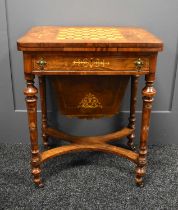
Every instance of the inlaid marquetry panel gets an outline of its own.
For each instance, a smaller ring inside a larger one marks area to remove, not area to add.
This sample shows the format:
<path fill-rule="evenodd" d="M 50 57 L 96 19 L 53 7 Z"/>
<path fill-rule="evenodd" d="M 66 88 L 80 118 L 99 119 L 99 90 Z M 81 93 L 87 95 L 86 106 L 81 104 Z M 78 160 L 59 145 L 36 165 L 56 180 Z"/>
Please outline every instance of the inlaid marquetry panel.
<path fill-rule="evenodd" d="M 49 78 L 50 83 L 52 83 L 55 98 L 58 103 L 59 110 L 64 114 L 68 116 L 73 116 L 81 118 L 96 118 L 106 116 L 110 116 L 115 114 L 119 112 L 119 111 L 124 93 L 130 78 L 129 76 L 83 76 L 78 75 L 74 76 L 67 75 L 69 76 L 62 76 L 56 77 L 58 76 L 53 76 Z"/>
<path fill-rule="evenodd" d="M 32 68 L 34 72 L 37 71 L 54 71 L 63 70 L 67 71 L 76 70 L 80 71 L 81 70 L 89 71 L 96 70 L 106 70 L 123 71 L 121 70 L 128 71 L 134 71 L 138 72 L 138 69 L 136 67 L 135 63 L 138 59 L 138 57 L 129 57 L 129 58 L 113 56 L 99 56 L 95 55 L 89 56 L 91 55 L 75 56 L 77 57 L 72 56 L 50 55 L 45 55 L 41 55 L 33 56 L 32 61 Z M 149 57 L 141 57 L 143 64 L 142 68 L 139 71 L 144 72 L 148 72 L 149 70 Z M 39 64 L 42 59 L 44 63 L 43 69 Z"/>
<path fill-rule="evenodd" d="M 94 27 L 82 27 L 76 28 L 71 27 L 67 28 L 61 28 L 58 33 L 56 39 L 59 40 L 97 40 L 118 40 L 126 40 L 123 34 L 116 28 L 112 28 L 102 27 L 98 28 Z"/>
<path fill-rule="evenodd" d="M 98 99 L 95 95 L 89 92 L 90 93 L 86 94 L 84 98 L 82 98 L 82 99 L 77 107 L 78 108 L 82 110 L 80 111 L 88 109 L 92 109 L 101 108 L 101 109 L 103 108 L 102 105 Z"/>
<path fill-rule="evenodd" d="M 113 47 L 117 48 L 122 47 L 120 48 L 129 47 L 137 48 L 139 47 L 145 49 L 146 47 L 154 49 L 158 51 L 162 50 L 162 42 L 152 34 L 145 30 L 141 28 L 127 27 L 89 27 L 91 26 L 85 27 L 71 27 L 49 26 L 41 26 L 37 27 L 34 27 L 18 40 L 18 50 L 31 51 L 32 47 L 40 49 L 41 47 L 50 48 L 48 47 L 58 48 L 81 47 Z"/>

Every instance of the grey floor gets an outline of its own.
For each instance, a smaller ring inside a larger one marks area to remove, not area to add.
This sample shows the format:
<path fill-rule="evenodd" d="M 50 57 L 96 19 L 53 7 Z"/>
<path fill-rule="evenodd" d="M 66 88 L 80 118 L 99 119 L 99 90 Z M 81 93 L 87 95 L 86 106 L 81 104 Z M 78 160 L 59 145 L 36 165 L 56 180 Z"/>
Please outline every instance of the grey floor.
<path fill-rule="evenodd" d="M 134 164 L 122 158 L 113 155 L 96 152 L 84 152 L 65 155 L 49 160 L 43 167 L 43 176 L 45 187 L 41 189 L 35 188 L 32 182 L 30 173 L 29 160 L 30 156 L 29 151 L 29 146 L 20 144 L 16 145 L 12 145 L 0 144 L 0 209 L 77 209 L 75 210 L 94 209 L 132 209 L 130 210 L 139 209 L 141 210 L 146 209 L 167 209 L 169 210 L 178 209 L 178 146 L 153 146 L 149 147 L 148 165 L 149 165 L 145 179 L 145 187 L 140 189 L 134 185 Z"/>

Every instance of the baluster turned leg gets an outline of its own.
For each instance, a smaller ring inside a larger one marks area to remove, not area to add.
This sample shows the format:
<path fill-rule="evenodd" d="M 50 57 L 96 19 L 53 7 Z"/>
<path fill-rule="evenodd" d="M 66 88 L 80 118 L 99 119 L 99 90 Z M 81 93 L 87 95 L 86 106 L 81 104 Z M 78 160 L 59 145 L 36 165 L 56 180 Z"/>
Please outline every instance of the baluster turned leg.
<path fill-rule="evenodd" d="M 131 89 L 130 106 L 130 112 L 129 123 L 128 127 L 134 129 L 133 133 L 128 136 L 127 138 L 129 139 L 127 145 L 133 150 L 135 150 L 136 149 L 134 145 L 135 133 L 135 132 L 136 114 L 135 116 L 136 105 L 137 97 L 138 81 L 139 76 L 137 75 L 135 76 L 131 76 Z"/>
<path fill-rule="evenodd" d="M 41 104 L 42 120 L 42 137 L 44 146 L 47 147 L 48 145 L 48 138 L 45 132 L 45 131 L 47 127 L 47 115 L 46 100 L 46 84 L 45 77 L 43 76 L 39 76 L 39 80 L 40 94 Z"/>
<path fill-rule="evenodd" d="M 150 75 L 146 75 L 145 79 L 146 81 L 146 85 L 142 91 L 143 100 L 142 119 L 141 130 L 140 139 L 139 154 L 138 161 L 136 169 L 136 184 L 139 186 L 143 186 L 143 176 L 144 176 L 146 171 L 147 157 L 147 142 L 149 129 L 150 121 L 150 116 L 152 107 L 153 97 L 155 96 L 156 92 L 156 91 L 153 86 L 154 81 L 155 79 L 155 75 L 153 74 L 148 74 Z"/>
<path fill-rule="evenodd" d="M 28 115 L 28 120 L 30 136 L 31 146 L 32 159 L 31 163 L 32 169 L 32 173 L 34 177 L 34 182 L 37 186 L 42 187 L 43 185 L 42 183 L 40 173 L 41 175 L 41 169 L 40 165 L 41 161 L 38 145 L 38 140 L 37 121 L 37 97 L 36 95 L 38 91 L 36 87 L 34 85 L 34 76 L 32 75 L 25 75 L 26 83 L 27 81 L 27 86 L 24 91 L 24 93 L 26 96 L 26 103 Z"/>

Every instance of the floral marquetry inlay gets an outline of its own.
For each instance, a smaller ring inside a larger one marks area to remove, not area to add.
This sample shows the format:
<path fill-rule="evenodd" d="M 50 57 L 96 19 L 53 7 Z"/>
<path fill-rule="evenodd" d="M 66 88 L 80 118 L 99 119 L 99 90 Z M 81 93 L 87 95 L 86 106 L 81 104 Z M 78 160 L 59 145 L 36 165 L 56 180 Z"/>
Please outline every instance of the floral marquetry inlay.
<path fill-rule="evenodd" d="M 96 96 L 94 94 L 88 93 L 81 101 L 78 106 L 78 108 L 83 109 L 90 109 L 101 108 L 102 110 L 102 106 L 100 102 Z"/>
<path fill-rule="evenodd" d="M 79 59 L 81 58 L 76 58 L 72 63 L 73 66 L 83 67 L 90 68 L 104 67 L 109 65 L 110 64 L 109 61 L 105 61 L 104 59 L 96 58 L 85 58 Z"/>

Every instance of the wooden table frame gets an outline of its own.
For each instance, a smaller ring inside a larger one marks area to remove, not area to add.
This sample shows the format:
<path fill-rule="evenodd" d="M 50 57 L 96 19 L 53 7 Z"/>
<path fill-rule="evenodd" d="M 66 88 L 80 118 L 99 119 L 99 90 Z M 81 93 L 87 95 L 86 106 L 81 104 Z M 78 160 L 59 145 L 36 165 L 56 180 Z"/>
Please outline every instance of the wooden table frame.
<path fill-rule="evenodd" d="M 162 50 L 162 42 L 157 41 L 157 45 L 149 44 L 143 47 L 138 47 L 138 43 L 135 48 L 125 45 L 120 48 L 112 46 L 108 48 L 93 47 L 95 48 L 87 47 L 76 48 L 62 47 L 53 47 L 48 45 L 48 48 L 39 46 L 25 46 L 23 42 L 19 40 L 18 44 L 18 48 L 24 52 L 24 64 L 25 78 L 27 85 L 24 91 L 26 97 L 26 101 L 28 116 L 28 120 L 31 144 L 32 162 L 31 161 L 32 173 L 34 177 L 34 183 L 41 188 L 43 186 L 41 178 L 41 164 L 50 158 L 71 152 L 77 151 L 90 150 L 106 152 L 118 155 L 128 159 L 136 164 L 136 184 L 139 186 L 143 186 L 143 177 L 145 173 L 147 161 L 147 142 L 150 123 L 150 117 L 152 106 L 153 98 L 156 94 L 156 90 L 153 86 L 155 79 L 157 53 Z M 48 126 L 47 119 L 46 92 L 46 87 L 45 80 L 46 75 L 54 75 L 58 76 L 63 75 L 130 75 L 131 79 L 130 115 L 128 126 L 119 131 L 109 134 L 101 136 L 83 137 L 72 136 Z M 124 55 L 124 57 L 129 58 L 130 54 L 136 57 L 138 62 L 144 56 L 148 57 L 149 61 L 149 71 L 142 71 L 142 63 L 140 66 L 136 65 L 133 71 L 128 70 L 112 71 L 109 68 L 102 71 L 96 69 L 92 71 L 72 71 L 49 71 L 44 68 L 45 64 L 43 61 L 42 65 L 38 60 L 39 67 L 38 71 L 33 69 L 33 63 L 34 55 L 38 55 L 41 53 L 54 53 L 57 55 L 62 53 L 67 56 L 69 52 L 74 54 L 78 51 L 85 53 L 87 57 L 89 52 L 95 54 L 97 50 L 102 56 L 102 53 L 106 52 L 110 55 L 117 54 Z M 62 146 L 40 152 L 38 144 L 37 115 L 37 97 L 38 89 L 35 87 L 34 82 L 35 75 L 38 75 L 39 79 L 39 86 L 41 102 L 42 120 L 42 136 L 44 145 L 48 147 L 48 137 L 50 136 L 68 141 L 72 144 L 66 146 Z M 142 91 L 143 104 L 140 137 L 140 144 L 138 153 L 135 150 L 134 143 L 135 135 L 136 117 L 135 113 L 138 84 L 138 80 L 140 75 L 145 75 L 145 86 Z M 131 149 L 127 149 L 115 146 L 109 144 L 110 141 L 115 141 L 124 137 L 128 137 L 128 145 Z"/>

